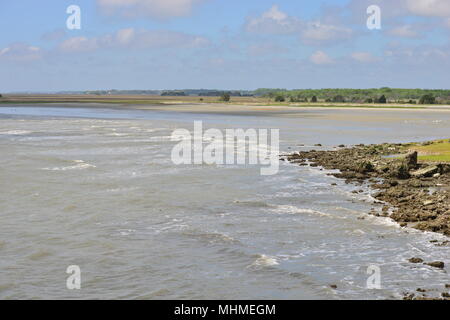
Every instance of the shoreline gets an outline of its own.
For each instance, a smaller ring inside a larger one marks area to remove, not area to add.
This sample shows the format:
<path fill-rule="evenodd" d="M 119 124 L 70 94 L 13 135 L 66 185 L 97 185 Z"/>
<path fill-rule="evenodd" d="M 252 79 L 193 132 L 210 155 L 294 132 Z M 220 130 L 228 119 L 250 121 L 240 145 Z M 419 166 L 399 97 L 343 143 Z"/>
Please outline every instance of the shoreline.
<path fill-rule="evenodd" d="M 281 159 L 303 166 L 320 167 L 331 170 L 339 170 L 339 173 L 328 174 L 359 186 L 366 182 L 375 192 L 372 196 L 380 203 L 386 204 L 380 216 L 389 217 L 404 227 L 411 227 L 419 230 L 437 232 L 450 237 L 450 162 L 440 162 L 418 161 L 418 152 L 407 152 L 415 148 L 408 144 L 395 143 L 396 144 L 385 143 L 372 145 L 359 145 L 348 148 L 342 145 L 335 150 L 327 151 L 302 151 L 286 155 Z M 425 142 L 420 145 L 426 145 L 431 142 Z M 442 143 L 450 144 L 450 140 Z"/>
<path fill-rule="evenodd" d="M 68 101 L 62 102 L 54 102 L 40 101 L 36 102 L 24 101 L 4 101 L 0 103 L 0 108 L 22 107 L 75 108 L 98 109 L 145 111 L 157 111 L 178 112 L 198 114 L 204 114 L 245 115 L 258 116 L 275 115 L 288 116 L 300 114 L 306 111 L 359 111 L 379 113 L 386 112 L 428 112 L 432 113 L 439 112 L 450 112 L 450 106 L 433 106 L 413 107 L 388 105 L 384 106 L 328 105 L 324 106 L 320 105 L 276 105 L 262 104 L 256 105 L 252 104 L 198 103 L 187 102 L 177 103 L 150 103 L 140 104 L 108 102 L 74 102 Z"/>
<path fill-rule="evenodd" d="M 374 203 L 383 205 L 381 212 L 373 208 L 368 214 L 373 216 L 389 218 L 398 223 L 401 228 L 412 228 L 422 231 L 436 232 L 446 236 L 448 240 L 437 240 L 429 241 L 435 246 L 450 248 L 450 162 L 436 162 L 418 161 L 418 152 L 413 150 L 446 143 L 450 148 L 450 138 L 444 141 L 428 142 L 417 144 L 392 144 L 388 143 L 371 145 L 358 145 L 351 147 L 341 145 L 334 150 L 324 151 L 302 151 L 281 156 L 281 160 L 302 166 L 320 167 L 329 170 L 338 170 L 338 172 L 327 174 L 343 180 L 349 184 L 360 185 L 367 184 L 373 191 L 372 197 L 376 199 Z M 444 283 L 443 291 L 437 297 L 434 289 L 419 288 L 414 292 L 404 292 L 403 300 L 450 300 L 450 295 L 448 291 L 450 284 Z M 445 272 L 445 261 L 426 261 L 424 256 L 410 257 L 406 262 L 417 266 L 424 265 Z M 355 190 L 354 193 L 359 193 L 364 190 Z M 363 215 L 357 219 L 366 219 Z"/>

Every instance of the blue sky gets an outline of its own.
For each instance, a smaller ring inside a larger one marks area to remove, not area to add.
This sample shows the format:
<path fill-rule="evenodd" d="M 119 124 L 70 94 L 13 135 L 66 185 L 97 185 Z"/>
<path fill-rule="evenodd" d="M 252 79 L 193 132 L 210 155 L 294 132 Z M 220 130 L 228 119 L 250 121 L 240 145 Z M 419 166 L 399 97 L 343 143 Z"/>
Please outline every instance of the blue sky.
<path fill-rule="evenodd" d="M 253 89 L 262 87 L 291 88 L 330 88 L 343 87 L 368 88 L 385 86 L 407 88 L 449 88 L 450 54 L 450 0 L 324 0 L 320 1 L 294 0 L 92 0 L 17 0 L 0 2 L 0 92 L 46 91 L 106 89 L 173 89 L 190 88 Z M 66 27 L 67 9 L 72 4 L 81 8 L 81 30 L 70 30 Z M 366 22 L 369 16 L 366 11 L 370 5 L 378 5 L 381 11 L 381 30 L 368 30 Z"/>

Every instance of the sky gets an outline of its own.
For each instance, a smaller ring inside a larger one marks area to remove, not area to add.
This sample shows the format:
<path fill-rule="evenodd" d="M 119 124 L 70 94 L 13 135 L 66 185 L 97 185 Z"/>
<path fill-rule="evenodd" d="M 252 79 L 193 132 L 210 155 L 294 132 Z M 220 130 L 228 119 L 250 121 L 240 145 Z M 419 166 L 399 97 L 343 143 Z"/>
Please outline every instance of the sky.
<path fill-rule="evenodd" d="M 377 88 L 381 87 L 450 89 L 450 0 L 194 0 L 0 0 L 0 92 L 48 92 L 111 89 L 183 89 L 189 88 L 250 90 L 258 88 Z M 77 21 L 67 9 L 74 5 L 80 8 L 80 29 L 71 28 Z M 375 16 L 368 8 L 375 5 L 380 9 L 380 16 Z M 373 28 L 378 21 L 380 28 Z"/>

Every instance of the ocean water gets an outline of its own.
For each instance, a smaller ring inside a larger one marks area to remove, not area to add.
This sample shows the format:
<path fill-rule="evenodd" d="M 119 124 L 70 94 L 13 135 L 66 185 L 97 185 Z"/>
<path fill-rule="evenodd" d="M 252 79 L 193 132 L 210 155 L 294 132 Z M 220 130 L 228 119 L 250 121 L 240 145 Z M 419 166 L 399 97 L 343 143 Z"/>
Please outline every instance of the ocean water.
<path fill-rule="evenodd" d="M 380 210 L 380 205 L 374 203 L 367 186 L 348 185 L 317 168 L 303 167 L 281 162 L 279 174 L 262 177 L 258 166 L 173 165 L 170 155 L 175 142 L 170 139 L 173 130 L 181 128 L 192 129 L 194 121 L 202 120 L 205 128 L 280 128 L 280 153 L 298 150 L 329 148 L 344 144 L 418 141 L 437 138 L 449 138 L 450 112 L 331 110 L 307 110 L 278 115 L 200 114 L 173 112 L 25 106 L 0 107 L 0 299 L 397 299 L 419 287 L 440 290 L 449 281 L 448 266 L 443 270 L 408 263 L 407 259 L 417 256 L 427 261 L 440 260 L 450 264 L 450 247 L 436 247 L 430 240 L 442 240 L 445 236 L 401 228 L 387 218 L 378 218 L 366 215 L 373 208 Z M 77 264 L 81 270 L 81 290 L 68 290 L 66 268 Z M 367 289 L 368 266 L 380 267 L 381 289 Z M 352 191 L 361 189 L 365 191 L 356 195 Z M 319 142 L 323 147 L 312 147 Z"/>

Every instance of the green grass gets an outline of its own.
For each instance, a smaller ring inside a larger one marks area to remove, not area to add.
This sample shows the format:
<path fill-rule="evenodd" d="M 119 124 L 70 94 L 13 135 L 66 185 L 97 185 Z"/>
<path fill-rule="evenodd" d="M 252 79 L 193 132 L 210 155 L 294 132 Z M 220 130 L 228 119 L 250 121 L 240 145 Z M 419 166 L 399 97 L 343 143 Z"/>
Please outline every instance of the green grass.
<path fill-rule="evenodd" d="M 450 162 L 450 142 L 449 138 L 444 140 L 438 140 L 431 142 L 431 144 L 424 145 L 420 143 L 415 143 L 406 145 L 405 148 L 411 151 L 416 151 L 419 153 L 419 157 L 418 157 L 420 161 L 433 162 Z"/>
<path fill-rule="evenodd" d="M 444 154 L 440 155 L 429 155 L 419 156 L 418 159 L 419 161 L 432 162 L 450 162 L 450 154 Z"/>

